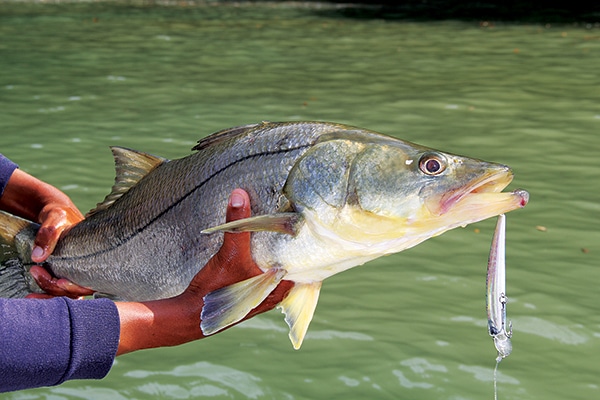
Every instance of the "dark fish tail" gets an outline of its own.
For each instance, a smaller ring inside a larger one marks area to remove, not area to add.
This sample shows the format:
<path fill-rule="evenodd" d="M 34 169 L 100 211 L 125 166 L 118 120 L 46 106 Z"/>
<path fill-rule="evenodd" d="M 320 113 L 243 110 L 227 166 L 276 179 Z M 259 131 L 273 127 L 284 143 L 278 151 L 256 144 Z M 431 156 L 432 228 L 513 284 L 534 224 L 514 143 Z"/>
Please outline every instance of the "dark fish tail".
<path fill-rule="evenodd" d="M 31 244 L 39 225 L 4 212 L 0 212 L 0 297 L 5 298 L 21 298 L 32 293 L 40 293 L 41 289 L 37 285 L 31 276 L 28 271 L 32 264 L 30 258 Z"/>

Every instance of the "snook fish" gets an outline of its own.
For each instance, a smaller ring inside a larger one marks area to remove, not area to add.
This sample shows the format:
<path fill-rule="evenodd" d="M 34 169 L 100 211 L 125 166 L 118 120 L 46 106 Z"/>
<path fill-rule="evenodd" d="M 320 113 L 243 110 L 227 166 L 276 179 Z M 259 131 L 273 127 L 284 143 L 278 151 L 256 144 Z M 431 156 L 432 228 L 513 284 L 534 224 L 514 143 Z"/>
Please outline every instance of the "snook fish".
<path fill-rule="evenodd" d="M 206 296 L 200 325 L 206 335 L 212 334 L 240 320 L 257 305 L 285 278 L 296 283 L 280 305 L 290 328 L 290 339 L 296 349 L 300 347 L 316 306 L 322 281 L 328 277 L 381 256 L 402 251 L 450 229 L 492 217 L 523 206 L 528 202 L 524 191 L 501 192 L 512 180 L 512 171 L 506 166 L 444 153 L 367 130 L 331 123 L 311 122 L 265 123 L 223 130 L 201 140 L 189 156 L 171 161 L 147 154 L 118 147 L 112 148 L 116 162 L 117 178 L 111 194 L 81 222 L 64 234 L 46 265 L 55 275 L 117 298 L 140 301 L 170 297 L 180 293 L 222 244 L 222 231 L 252 231 L 252 256 L 264 273 L 248 280 L 214 291 Z M 9 242 L 16 234 L 21 259 L 27 264 L 35 227 L 4 214 L 0 223 Z M 253 217 L 224 225 L 227 199 L 231 191 L 238 187 L 245 189 L 251 197 Z"/>

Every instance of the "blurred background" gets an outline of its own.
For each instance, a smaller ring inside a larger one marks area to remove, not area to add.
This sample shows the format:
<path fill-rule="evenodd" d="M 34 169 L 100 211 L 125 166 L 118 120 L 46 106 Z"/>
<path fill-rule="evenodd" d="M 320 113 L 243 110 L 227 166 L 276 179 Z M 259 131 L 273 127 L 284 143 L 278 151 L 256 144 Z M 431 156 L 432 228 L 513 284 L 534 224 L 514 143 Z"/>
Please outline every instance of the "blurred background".
<path fill-rule="evenodd" d="M 516 174 L 511 189 L 524 188 L 532 194 L 528 207 L 507 215 L 507 270 L 508 318 L 513 321 L 513 354 L 499 364 L 498 399 L 590 399 L 600 397 L 600 325 L 598 287 L 600 283 L 600 74 L 600 16 L 597 5 L 574 2 L 552 7 L 542 2 L 471 2 L 447 1 L 371 2 L 365 5 L 330 2 L 271 2 L 171 1 L 139 2 L 9 2 L 0 2 L 0 151 L 27 171 L 65 191 L 85 213 L 105 197 L 115 178 L 110 145 L 124 146 L 170 158 L 185 157 L 198 139 L 223 128 L 263 121 L 322 120 L 356 125 L 445 151 L 510 165 Z M 0 394 L 1 399 L 138 399 L 145 398 L 288 399 L 492 399 L 495 350 L 486 328 L 485 293 L 486 265 L 495 219 L 449 232 L 404 252 L 378 260 L 327 279 L 303 349 L 293 351 L 281 313 L 273 310 L 212 338 L 174 348 L 144 351 L 120 357 L 104 381 L 72 381 L 59 387 Z"/>

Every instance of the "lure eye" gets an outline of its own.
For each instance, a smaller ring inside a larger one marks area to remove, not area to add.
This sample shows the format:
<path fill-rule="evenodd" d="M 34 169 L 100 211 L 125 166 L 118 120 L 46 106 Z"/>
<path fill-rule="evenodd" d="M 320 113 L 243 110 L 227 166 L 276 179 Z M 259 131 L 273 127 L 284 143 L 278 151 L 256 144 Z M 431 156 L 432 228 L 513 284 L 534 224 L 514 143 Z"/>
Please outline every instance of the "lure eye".
<path fill-rule="evenodd" d="M 428 175 L 434 176 L 438 175 L 444 171 L 446 167 L 446 161 L 442 156 L 438 154 L 429 153 L 422 156 L 419 162 L 419 167 L 422 172 Z"/>

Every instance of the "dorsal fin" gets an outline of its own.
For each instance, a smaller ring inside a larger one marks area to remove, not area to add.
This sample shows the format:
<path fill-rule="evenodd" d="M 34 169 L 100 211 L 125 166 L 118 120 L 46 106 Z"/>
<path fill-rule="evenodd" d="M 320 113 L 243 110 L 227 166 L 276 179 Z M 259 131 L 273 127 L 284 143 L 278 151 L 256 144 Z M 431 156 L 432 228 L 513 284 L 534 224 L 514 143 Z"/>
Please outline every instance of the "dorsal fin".
<path fill-rule="evenodd" d="M 123 195 L 141 179 L 159 165 L 168 160 L 167 159 L 142 152 L 117 146 L 112 146 L 111 148 L 115 161 L 116 174 L 115 181 L 110 194 L 92 210 L 87 213 L 86 218 L 108 208 L 119 198 Z"/>
<path fill-rule="evenodd" d="M 199 140 L 196 146 L 193 147 L 192 150 L 198 151 L 203 149 L 212 145 L 237 136 L 245 133 L 250 130 L 262 125 L 268 124 L 268 122 L 264 121 L 258 124 L 252 124 L 230 128 L 219 131 Z"/>

